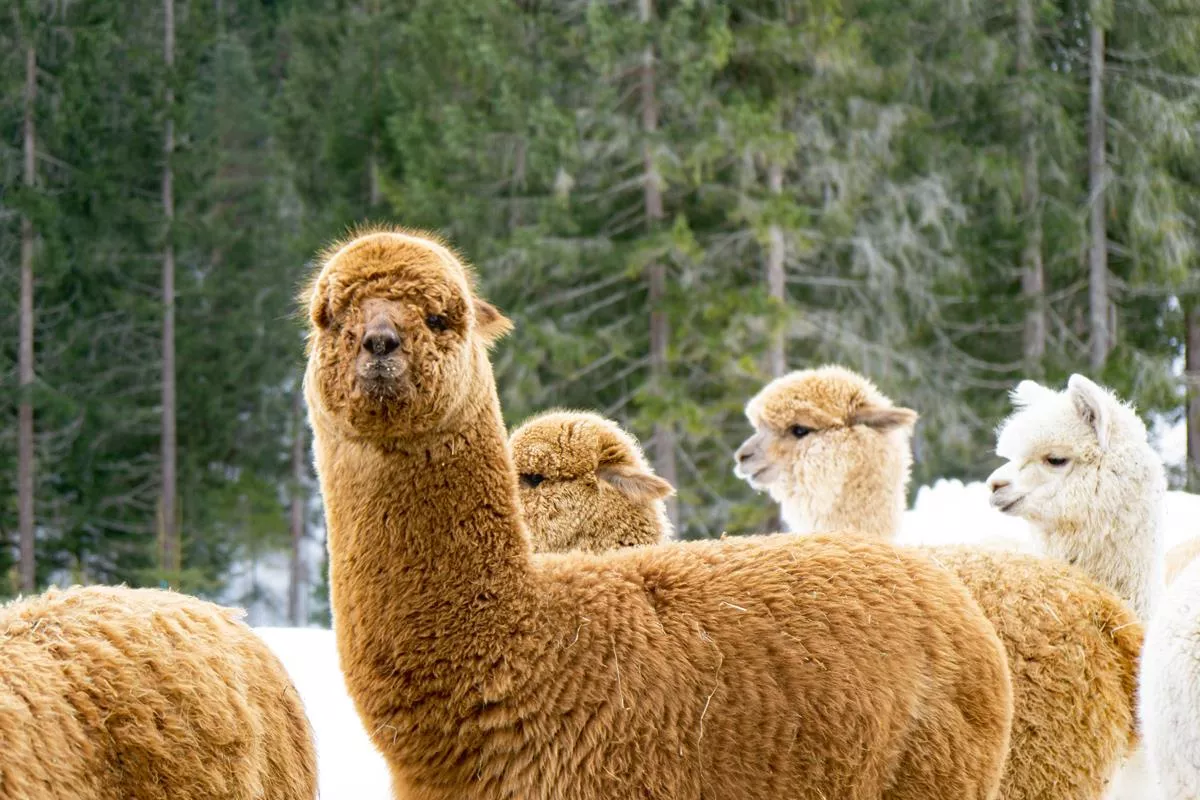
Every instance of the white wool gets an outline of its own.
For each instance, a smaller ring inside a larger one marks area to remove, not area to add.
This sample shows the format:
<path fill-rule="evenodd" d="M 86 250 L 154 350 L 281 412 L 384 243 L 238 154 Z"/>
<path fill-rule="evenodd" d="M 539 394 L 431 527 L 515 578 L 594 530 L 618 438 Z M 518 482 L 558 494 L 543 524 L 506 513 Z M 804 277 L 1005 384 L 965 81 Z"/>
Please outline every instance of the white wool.
<path fill-rule="evenodd" d="M 1146 750 L 1164 798 L 1200 798 L 1200 559 L 1196 559 L 1182 572 L 1165 592 L 1163 600 L 1149 624 L 1144 647 L 1140 680 L 1140 715 Z"/>
<path fill-rule="evenodd" d="M 1047 554 L 1080 567 L 1125 598 L 1143 620 L 1149 617 L 1159 580 L 1166 474 L 1161 460 L 1148 441 L 1146 428 L 1132 407 L 1082 376 L 1074 375 L 1063 393 L 1024 381 L 1012 395 L 1018 409 L 999 427 L 997 453 L 1008 462 L 989 477 L 993 506 L 1029 522 L 1042 541 Z"/>

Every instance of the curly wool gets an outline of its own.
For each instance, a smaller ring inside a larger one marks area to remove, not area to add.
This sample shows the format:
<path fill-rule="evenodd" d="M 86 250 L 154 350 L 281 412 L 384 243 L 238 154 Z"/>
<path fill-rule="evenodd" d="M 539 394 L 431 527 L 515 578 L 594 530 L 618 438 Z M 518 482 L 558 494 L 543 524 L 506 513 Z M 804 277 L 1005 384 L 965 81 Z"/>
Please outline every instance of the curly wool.
<path fill-rule="evenodd" d="M 317 792 L 315 747 L 301 702 L 280 662 L 239 618 L 240 612 L 168 591 L 99 586 L 56 590 L 12 602 L 0 608 L 0 800 L 313 800 Z"/>
<path fill-rule="evenodd" d="M 672 528 L 662 499 L 674 493 L 673 486 L 653 473 L 636 440 L 616 423 L 591 412 L 554 411 L 540 414 L 524 422 L 510 435 L 509 446 L 519 479 L 519 493 L 526 523 L 535 542 L 543 542 L 556 551 L 582 549 L 598 552 L 619 547 L 654 543 L 670 537 Z"/>
<path fill-rule="evenodd" d="M 534 558 L 519 513 L 516 476 L 509 455 L 486 347 L 504 326 L 496 311 L 474 296 L 466 269 L 446 248 L 416 233 L 376 230 L 333 250 L 311 285 L 309 361 L 305 384 L 329 534 L 332 606 L 346 684 L 364 722 L 392 769 L 396 794 L 415 800 L 602 800 L 693 798 L 752 800 L 820 796 L 859 800 L 980 800 L 994 796 L 1007 746 L 1012 694 L 1001 644 L 962 586 L 927 558 L 874 543 L 792 537 L 696 542 Z M 368 331 L 388 331 L 395 348 L 365 347 Z"/>

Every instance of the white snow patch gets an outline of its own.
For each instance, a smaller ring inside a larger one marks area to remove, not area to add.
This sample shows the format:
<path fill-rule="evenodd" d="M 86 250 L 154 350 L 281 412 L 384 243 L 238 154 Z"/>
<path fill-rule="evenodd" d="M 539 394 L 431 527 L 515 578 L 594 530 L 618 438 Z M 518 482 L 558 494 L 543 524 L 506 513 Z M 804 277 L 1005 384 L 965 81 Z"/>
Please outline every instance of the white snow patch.
<path fill-rule="evenodd" d="M 383 758 L 369 739 L 346 689 L 339 666 L 334 634 L 328 629 L 259 627 L 256 631 L 283 663 L 299 692 L 315 735 L 318 757 L 320 797 L 329 800 L 352 798 L 356 800 L 392 800 L 389 771 Z"/>

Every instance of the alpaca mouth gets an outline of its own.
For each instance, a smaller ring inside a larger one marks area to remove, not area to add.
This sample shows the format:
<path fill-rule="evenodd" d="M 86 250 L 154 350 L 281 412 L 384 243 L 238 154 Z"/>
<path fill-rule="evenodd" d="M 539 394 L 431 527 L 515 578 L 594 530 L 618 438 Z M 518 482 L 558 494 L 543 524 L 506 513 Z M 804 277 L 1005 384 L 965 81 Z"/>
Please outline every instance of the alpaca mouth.
<path fill-rule="evenodd" d="M 763 466 L 758 468 L 752 472 L 744 468 L 744 465 L 737 465 L 734 469 L 735 475 L 746 482 L 754 489 L 761 492 L 766 490 L 769 483 L 773 476 L 767 474 L 771 472 L 771 466 Z"/>
<path fill-rule="evenodd" d="M 1010 499 L 1001 496 L 993 495 L 990 500 L 990 504 L 1002 513 L 1009 514 L 1021 503 L 1024 497 L 1020 496 Z"/>

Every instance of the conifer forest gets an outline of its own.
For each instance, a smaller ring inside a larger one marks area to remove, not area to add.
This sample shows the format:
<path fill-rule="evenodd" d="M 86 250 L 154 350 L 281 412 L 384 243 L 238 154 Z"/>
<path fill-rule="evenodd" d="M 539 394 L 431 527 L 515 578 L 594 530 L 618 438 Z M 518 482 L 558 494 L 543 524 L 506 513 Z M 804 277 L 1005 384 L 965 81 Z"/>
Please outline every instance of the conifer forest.
<path fill-rule="evenodd" d="M 231 571 L 274 553 L 293 574 L 280 618 L 300 622 L 324 614 L 319 511 L 301 393 L 303 343 L 295 296 L 318 251 L 362 221 L 439 231 L 476 266 L 482 290 L 517 326 L 492 352 L 507 423 L 552 407 L 595 409 L 622 422 L 641 439 L 657 472 L 679 488 L 671 510 L 683 537 L 778 529 L 772 505 L 733 476 L 733 452 L 750 430 L 742 406 L 774 374 L 835 361 L 867 374 L 894 400 L 919 411 L 914 486 L 945 476 L 978 481 L 996 467 L 994 427 L 1010 408 L 1007 391 L 1026 376 L 1060 387 L 1074 371 L 1110 386 L 1163 426 L 1189 423 L 1189 463 L 1200 467 L 1200 4 L 1194 0 L 15 0 L 0 2 L 0 598 L 58 581 L 168 585 L 229 600 Z"/>

